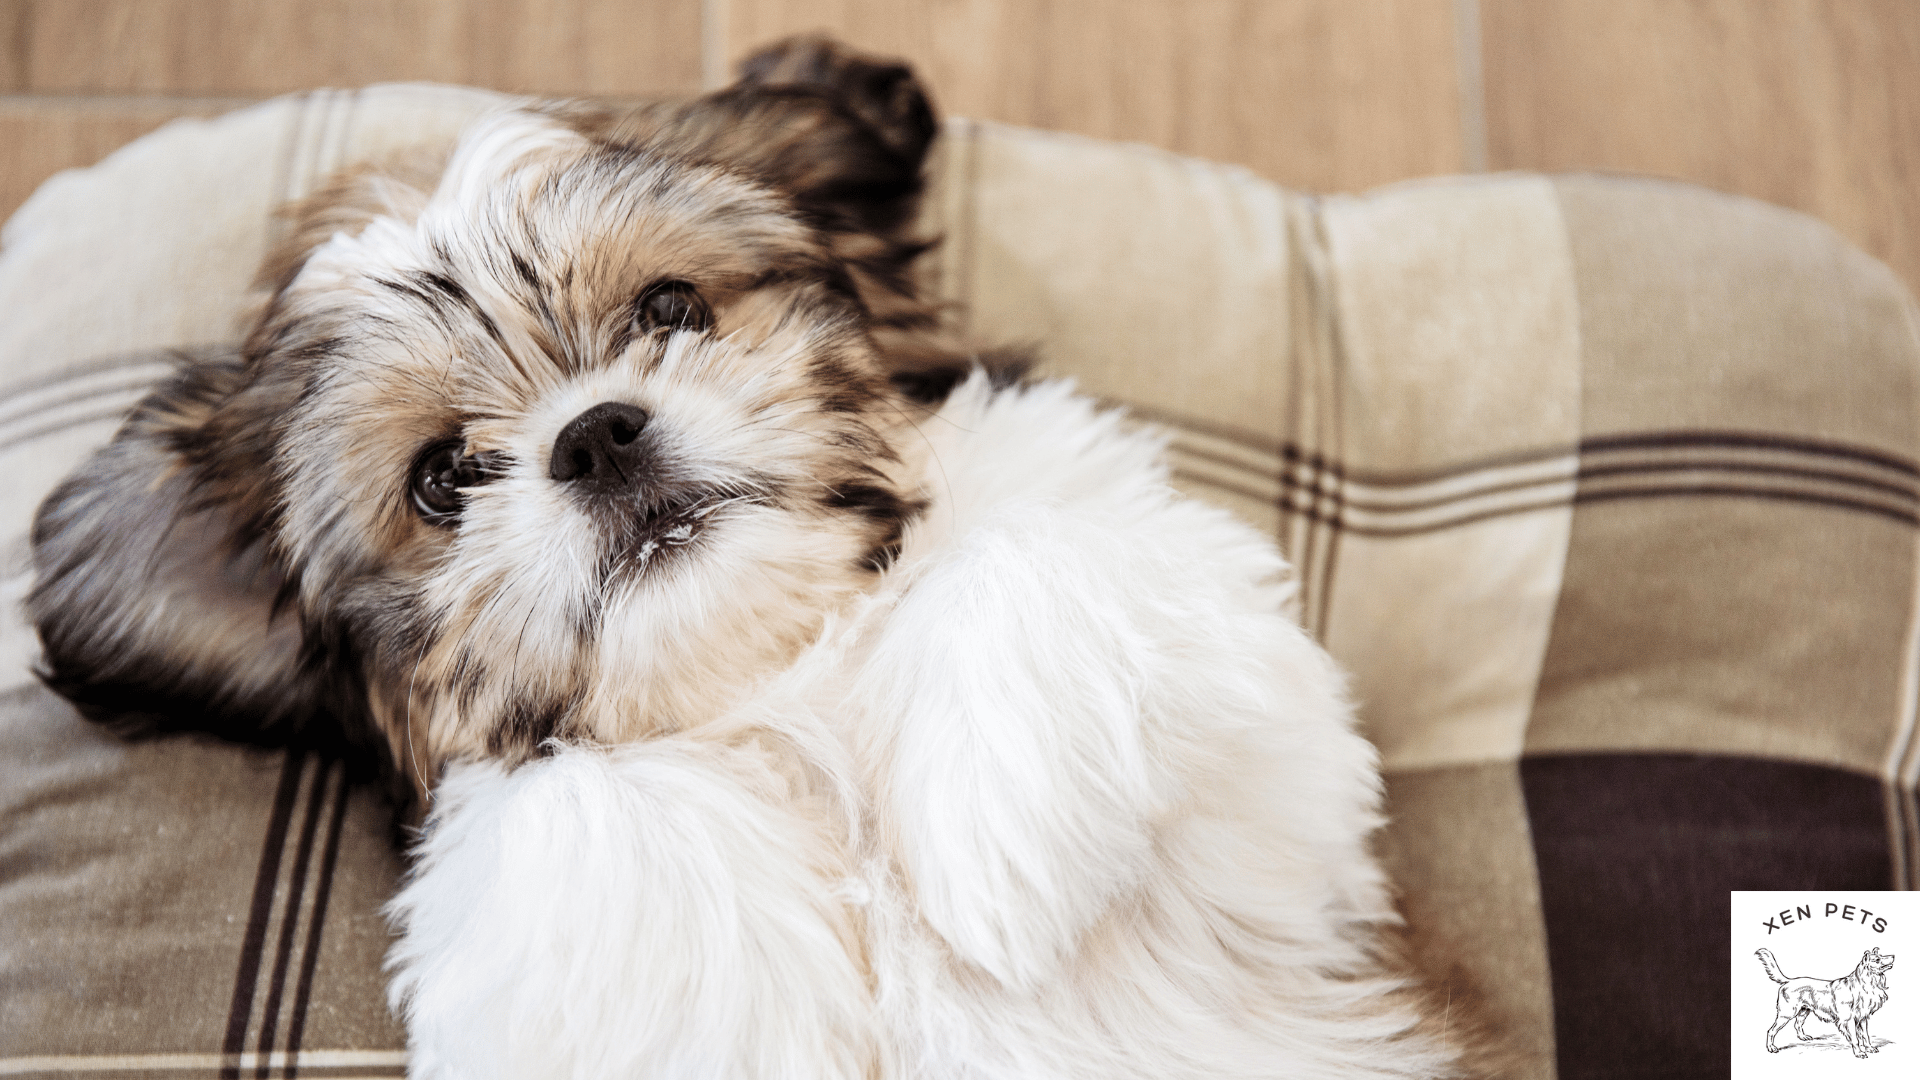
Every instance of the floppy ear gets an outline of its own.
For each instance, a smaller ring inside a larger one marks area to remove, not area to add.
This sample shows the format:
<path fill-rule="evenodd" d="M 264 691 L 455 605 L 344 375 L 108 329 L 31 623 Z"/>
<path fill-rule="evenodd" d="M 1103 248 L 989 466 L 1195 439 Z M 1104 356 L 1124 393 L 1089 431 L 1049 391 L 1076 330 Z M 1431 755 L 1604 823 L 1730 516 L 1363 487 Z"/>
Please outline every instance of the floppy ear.
<path fill-rule="evenodd" d="M 913 262 L 935 244 L 916 230 L 926 157 L 939 130 L 935 112 L 924 89 L 906 64 L 862 55 L 820 35 L 783 39 L 744 60 L 737 84 L 704 98 L 616 115 L 564 109 L 559 112 L 588 136 L 613 144 L 656 149 L 680 158 L 716 164 L 746 174 L 781 191 L 817 225 L 844 266 L 869 316 L 869 334 L 894 371 L 894 381 L 912 398 L 937 401 L 977 363 L 1009 382 L 1023 373 L 1031 359 L 1021 350 L 984 350 L 960 340 L 942 325 L 939 306 L 920 297 L 910 271 Z"/>
<path fill-rule="evenodd" d="M 140 403 L 114 440 L 61 485 L 41 506 L 31 538 L 38 580 L 27 602 L 45 648 L 40 677 L 88 716 L 130 734 L 192 729 L 265 744 L 354 742 L 362 703 L 350 659 L 317 647 L 283 598 L 289 584 L 267 535 L 273 507 L 268 449 L 263 434 L 237 422 L 228 407 L 246 389 L 247 371 L 237 354 L 179 355 L 183 366 L 174 380 Z"/>
<path fill-rule="evenodd" d="M 724 90 L 690 101 L 652 106 L 624 114 L 594 113 L 590 109 L 558 110 L 587 135 L 610 143 L 657 149 L 680 159 L 714 163 L 751 176 L 784 192 L 826 231 L 878 235 L 897 241 L 907 241 L 922 184 L 922 167 L 938 126 L 925 92 L 905 64 L 861 56 L 822 36 L 788 38 L 743 61 L 741 80 Z"/>

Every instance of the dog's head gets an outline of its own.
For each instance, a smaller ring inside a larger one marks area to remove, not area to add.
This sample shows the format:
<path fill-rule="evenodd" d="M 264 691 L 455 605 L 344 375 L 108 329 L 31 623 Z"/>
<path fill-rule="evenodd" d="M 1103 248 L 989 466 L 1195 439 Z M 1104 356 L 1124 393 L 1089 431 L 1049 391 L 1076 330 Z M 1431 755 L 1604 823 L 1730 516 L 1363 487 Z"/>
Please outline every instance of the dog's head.
<path fill-rule="evenodd" d="M 696 722 L 804 644 L 830 611 L 881 573 L 916 506 L 914 404 L 957 374 L 966 357 L 941 342 L 905 271 L 924 246 L 909 234 L 934 117 L 907 71 L 801 39 L 754 58 L 739 86 L 694 102 L 614 115 L 566 105 L 503 112 L 474 126 L 444 160 L 351 174 L 297 210 L 289 241 L 266 268 L 272 298 L 237 356 L 203 358 L 138 410 L 117 439 L 47 501 L 34 534 L 40 579 L 31 601 L 46 648 L 47 681 L 98 715 L 139 715 L 162 726 L 202 726 L 211 717 L 293 738 L 359 722 L 388 744 L 401 771 L 423 788 L 452 755 L 527 756 L 550 736 L 622 739 Z"/>
<path fill-rule="evenodd" d="M 1877 948 L 1872 948 L 1863 954 L 1859 967 L 1874 974 L 1882 974 L 1893 966 L 1895 958 L 1893 954 L 1883 953 Z"/>

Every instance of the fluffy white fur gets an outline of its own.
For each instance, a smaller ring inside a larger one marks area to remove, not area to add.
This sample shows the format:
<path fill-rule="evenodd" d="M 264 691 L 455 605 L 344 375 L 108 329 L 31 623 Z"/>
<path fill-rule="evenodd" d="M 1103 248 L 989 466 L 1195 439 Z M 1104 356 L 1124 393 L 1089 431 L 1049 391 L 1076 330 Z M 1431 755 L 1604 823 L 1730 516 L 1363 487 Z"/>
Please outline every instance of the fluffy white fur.
<path fill-rule="evenodd" d="M 1158 443 L 1056 384 L 995 393 L 977 376 L 921 427 L 930 511 L 910 527 L 901 557 L 870 593 L 850 600 L 797 662 L 715 719 L 664 737 L 603 748 L 571 746 L 510 771 L 494 763 L 456 763 L 438 790 L 412 878 L 391 908 L 403 936 L 392 955 L 392 999 L 408 1020 L 417 1078 L 808 1077 L 1398 1077 L 1448 1074 L 1451 1054 L 1413 1029 L 1417 1015 L 1367 951 L 1372 931 L 1393 918 L 1366 840 L 1378 823 L 1375 756 L 1354 730 L 1336 667 L 1282 611 L 1289 589 L 1287 567 L 1268 541 L 1222 512 L 1176 496 L 1167 486 Z"/>

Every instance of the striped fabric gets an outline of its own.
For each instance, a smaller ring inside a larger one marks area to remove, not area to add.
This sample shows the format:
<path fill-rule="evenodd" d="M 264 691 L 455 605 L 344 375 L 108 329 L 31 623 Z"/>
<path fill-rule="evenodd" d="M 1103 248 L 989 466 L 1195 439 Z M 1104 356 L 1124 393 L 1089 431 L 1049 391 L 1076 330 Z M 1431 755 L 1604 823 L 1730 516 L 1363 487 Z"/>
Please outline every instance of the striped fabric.
<path fill-rule="evenodd" d="M 1409 185 L 1357 197 L 1305 198 L 1231 169 L 1133 147 L 958 121 L 938 155 L 928 217 L 947 237 L 929 270 L 981 338 L 1039 344 L 1049 370 L 1169 431 L 1178 483 L 1272 531 L 1299 567 L 1303 619 L 1349 668 L 1367 731 L 1382 750 L 1392 820 L 1379 845 L 1401 891 L 1418 961 L 1455 1000 L 1476 1002 L 1527 1077 L 1696 1076 L 1725 1070 L 1729 890 L 1910 888 L 1920 876 L 1915 605 L 1920 503 L 1914 305 L 1890 274 L 1808 219 L 1746 201 L 1647 180 L 1502 176 Z M 34 643 L 18 617 L 30 510 L 182 350 L 230 341 L 277 204 L 341 165 L 411 141 L 442 140 L 495 98 L 445 87 L 388 87 L 287 98 L 216 121 L 165 128 L 92 170 L 56 178 L 8 225 L 0 265 L 0 595 L 0 1076 L 399 1076 L 404 1040 L 382 1005 L 383 901 L 401 867 L 385 810 L 328 762 L 182 740 L 123 746 L 90 727 L 25 676 Z"/>

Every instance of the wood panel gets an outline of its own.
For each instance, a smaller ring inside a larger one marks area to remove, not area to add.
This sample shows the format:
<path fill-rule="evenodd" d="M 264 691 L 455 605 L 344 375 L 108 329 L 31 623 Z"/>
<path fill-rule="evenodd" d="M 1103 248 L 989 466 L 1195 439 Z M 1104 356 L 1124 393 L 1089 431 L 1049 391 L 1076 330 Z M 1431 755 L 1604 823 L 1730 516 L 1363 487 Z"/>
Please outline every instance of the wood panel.
<path fill-rule="evenodd" d="M 1405 177 L 1459 171 L 1463 166 L 1452 0 L 1194 0 L 920 0 L 729 0 L 728 52 L 735 58 L 788 33 L 824 29 L 863 48 L 911 60 L 934 89 L 944 112 L 1156 144 L 1173 150 L 1243 164 L 1286 184 L 1320 190 L 1361 188 Z"/>
<path fill-rule="evenodd" d="M 1492 168 L 1560 170 L 1614 169 L 1679 178 L 1805 210 L 1826 220 L 1920 287 L 1920 4 L 1909 0 L 1609 0 L 1482 0 L 1488 156 Z"/>
<path fill-rule="evenodd" d="M 0 0 L 0 31 L 15 35 L 0 55 L 0 85 L 18 92 L 69 93 L 265 95 L 326 85 L 355 86 L 378 81 L 427 80 L 462 83 L 520 92 L 645 96 L 694 92 L 701 79 L 701 0 L 307 0 L 301 3 L 249 0 Z"/>
<path fill-rule="evenodd" d="M 120 146 L 178 116 L 212 116 L 247 103 L 243 100 L 180 99 L 163 101 L 88 100 L 65 98 L 0 98 L 0 158 L 0 221 L 11 215 L 41 182 L 62 169 L 92 165 Z"/>

